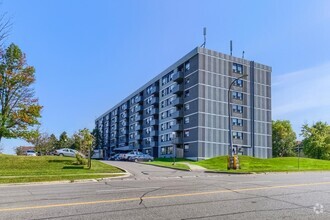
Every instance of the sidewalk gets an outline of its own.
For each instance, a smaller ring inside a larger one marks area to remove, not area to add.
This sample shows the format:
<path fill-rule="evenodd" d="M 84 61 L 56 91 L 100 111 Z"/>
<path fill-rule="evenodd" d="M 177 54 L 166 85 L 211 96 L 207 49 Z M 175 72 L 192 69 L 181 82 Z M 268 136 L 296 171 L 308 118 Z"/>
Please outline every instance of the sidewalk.
<path fill-rule="evenodd" d="M 203 172 L 206 171 L 206 168 L 202 167 L 198 165 L 194 165 L 189 163 L 181 162 L 178 163 L 184 164 L 188 166 L 189 166 L 190 170 L 193 171 Z"/>

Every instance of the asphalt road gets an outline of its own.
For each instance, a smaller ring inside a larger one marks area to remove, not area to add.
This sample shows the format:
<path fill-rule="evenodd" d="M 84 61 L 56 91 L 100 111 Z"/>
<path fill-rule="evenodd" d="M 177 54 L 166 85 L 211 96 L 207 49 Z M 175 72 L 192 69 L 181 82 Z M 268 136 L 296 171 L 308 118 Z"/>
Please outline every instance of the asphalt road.
<path fill-rule="evenodd" d="M 31 219 L 127 219 L 273 219 L 330 219 L 330 172 L 281 173 L 273 174 L 242 175 L 210 174 L 199 172 L 186 172 L 127 162 L 112 162 L 112 164 L 119 166 L 131 172 L 132 176 L 122 179 L 115 179 L 97 182 L 12 185 L 0 185 L 0 220 Z"/>

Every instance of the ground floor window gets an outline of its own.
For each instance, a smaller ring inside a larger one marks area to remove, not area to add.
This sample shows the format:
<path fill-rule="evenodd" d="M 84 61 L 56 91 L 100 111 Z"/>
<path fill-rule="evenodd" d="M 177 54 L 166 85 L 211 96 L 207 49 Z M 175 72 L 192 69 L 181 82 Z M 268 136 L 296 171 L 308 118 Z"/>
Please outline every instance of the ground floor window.
<path fill-rule="evenodd" d="M 173 154 L 173 146 L 167 146 L 165 147 L 161 147 L 161 155 Z"/>

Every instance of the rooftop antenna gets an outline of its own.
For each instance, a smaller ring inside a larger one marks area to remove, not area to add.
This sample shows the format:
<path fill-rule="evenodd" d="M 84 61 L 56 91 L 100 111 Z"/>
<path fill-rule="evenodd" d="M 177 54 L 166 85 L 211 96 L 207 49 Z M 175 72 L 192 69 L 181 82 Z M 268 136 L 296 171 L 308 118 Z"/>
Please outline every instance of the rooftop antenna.
<path fill-rule="evenodd" d="M 205 48 L 206 44 L 206 27 L 203 28 L 204 41 L 202 45 L 200 46 L 203 47 Z"/>
<path fill-rule="evenodd" d="M 232 48 L 233 50 L 232 44 L 232 40 L 230 40 L 230 54 L 232 57 Z"/>
<path fill-rule="evenodd" d="M 242 54 L 242 59 L 244 59 L 245 51 L 243 51 Z"/>

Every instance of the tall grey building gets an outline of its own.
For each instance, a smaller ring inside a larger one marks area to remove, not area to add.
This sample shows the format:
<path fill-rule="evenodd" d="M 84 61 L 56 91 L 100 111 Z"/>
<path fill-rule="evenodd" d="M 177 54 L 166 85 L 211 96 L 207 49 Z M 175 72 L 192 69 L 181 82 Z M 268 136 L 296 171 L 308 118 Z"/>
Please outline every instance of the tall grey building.
<path fill-rule="evenodd" d="M 230 94 L 231 102 L 232 120 L 231 120 L 233 144 L 235 153 L 263 158 L 268 158 L 272 156 L 271 105 L 271 67 L 265 65 L 213 51 L 205 48 L 197 47 L 108 111 L 96 119 L 96 127 L 99 132 L 99 147 L 103 149 L 106 158 L 115 152 L 131 150 L 139 150 L 157 157 L 183 157 L 193 159 L 204 159 L 228 154 L 229 144 L 228 109 L 228 88 L 232 81 L 246 73 L 248 76 L 236 81 Z"/>

